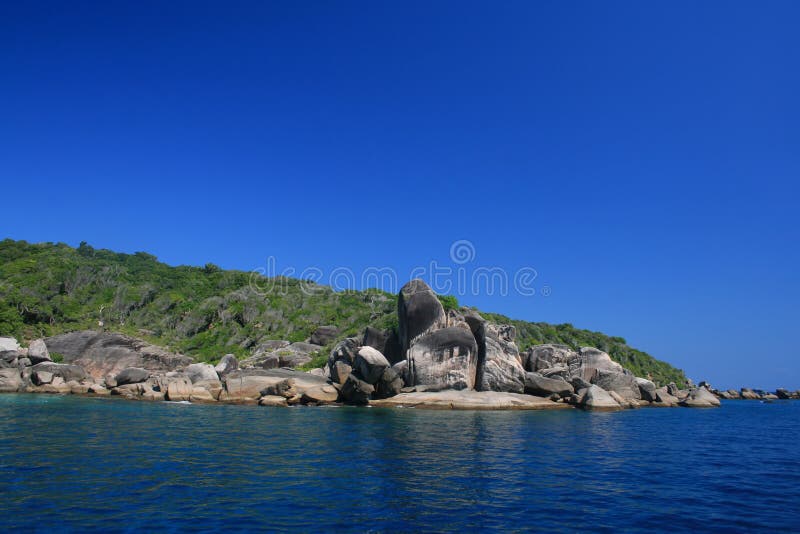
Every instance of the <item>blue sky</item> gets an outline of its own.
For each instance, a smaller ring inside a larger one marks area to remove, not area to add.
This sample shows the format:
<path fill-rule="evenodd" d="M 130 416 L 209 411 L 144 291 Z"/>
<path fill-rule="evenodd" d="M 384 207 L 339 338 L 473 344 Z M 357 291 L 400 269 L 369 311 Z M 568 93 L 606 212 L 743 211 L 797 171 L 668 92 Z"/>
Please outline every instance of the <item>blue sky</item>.
<path fill-rule="evenodd" d="M 800 387 L 796 337 L 800 288 L 797 280 L 800 158 L 800 6 L 794 2 L 458 2 L 7 2 L 0 6 L 0 175 L 4 208 L 0 237 L 91 245 L 122 251 L 149 251 L 171 265 L 215 263 L 228 268 L 256 269 L 273 256 L 279 269 L 316 267 L 327 276 L 338 266 L 360 273 L 369 266 L 393 268 L 400 277 L 433 261 L 451 267 L 450 246 L 456 240 L 470 240 L 476 255 L 463 268 L 498 267 L 512 274 L 524 266 L 536 269 L 536 295 L 460 294 L 461 302 L 522 319 L 561 322 L 625 337 L 631 344 L 720 386 Z"/>

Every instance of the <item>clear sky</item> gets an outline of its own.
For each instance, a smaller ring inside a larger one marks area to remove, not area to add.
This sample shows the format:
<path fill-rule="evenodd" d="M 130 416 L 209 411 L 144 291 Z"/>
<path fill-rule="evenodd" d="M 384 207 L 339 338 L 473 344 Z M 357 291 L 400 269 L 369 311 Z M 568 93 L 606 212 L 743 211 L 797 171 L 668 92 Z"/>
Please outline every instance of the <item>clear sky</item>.
<path fill-rule="evenodd" d="M 493 266 L 512 274 L 523 268 L 536 269 L 535 294 L 465 291 L 459 301 L 527 320 L 562 322 L 615 335 L 717 386 L 800 387 L 798 254 L 800 164 L 800 3 L 791 1 L 517 2 L 29 2 L 0 3 L 0 178 L 3 210 L 0 237 L 90 245 L 122 251 L 149 251 L 169 264 L 214 264 L 246 270 L 264 267 L 271 256 L 279 269 L 316 267 L 326 278 L 339 266 L 361 274 L 368 266 L 393 268 L 403 283 L 414 267 L 438 264 L 472 271 Z M 461 265 L 450 259 L 451 243 L 468 239 L 475 254 Z"/>

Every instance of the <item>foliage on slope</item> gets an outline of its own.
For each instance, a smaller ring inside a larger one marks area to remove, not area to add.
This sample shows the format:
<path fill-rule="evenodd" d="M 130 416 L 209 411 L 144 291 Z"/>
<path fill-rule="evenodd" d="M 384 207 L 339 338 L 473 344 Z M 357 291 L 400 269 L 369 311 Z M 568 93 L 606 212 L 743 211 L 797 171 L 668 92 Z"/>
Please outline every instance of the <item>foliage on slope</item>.
<path fill-rule="evenodd" d="M 317 326 L 331 324 L 341 328 L 341 337 L 359 335 L 367 325 L 383 328 L 397 327 L 396 296 L 377 290 L 336 292 L 328 287 L 288 278 L 265 279 L 244 271 L 224 270 L 211 264 L 202 267 L 168 266 L 147 253 L 124 254 L 94 248 L 84 243 L 77 248 L 51 243 L 34 244 L 7 239 L 0 242 L 0 334 L 27 339 L 80 329 L 97 328 L 101 320 L 105 329 L 127 333 L 192 356 L 203 361 L 215 361 L 224 354 L 248 355 L 262 342 L 269 339 L 306 340 Z M 563 325 L 518 321 L 494 314 L 483 314 L 487 319 L 515 324 L 521 349 L 539 343 L 563 343 L 573 347 L 594 346 L 606 351 L 615 359 L 641 376 L 651 375 L 660 383 L 685 380 L 682 372 L 627 345 L 624 340 Z M 447 309 L 459 306 L 453 296 L 441 296 Z M 321 364 L 324 354 L 314 362 Z"/>

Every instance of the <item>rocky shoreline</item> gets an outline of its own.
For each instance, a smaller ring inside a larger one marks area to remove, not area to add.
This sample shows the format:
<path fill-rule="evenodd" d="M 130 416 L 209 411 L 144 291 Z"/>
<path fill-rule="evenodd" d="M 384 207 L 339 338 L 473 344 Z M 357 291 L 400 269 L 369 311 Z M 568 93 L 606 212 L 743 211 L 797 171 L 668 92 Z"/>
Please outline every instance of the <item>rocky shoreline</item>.
<path fill-rule="evenodd" d="M 124 335 L 99 331 L 80 331 L 32 341 L 23 349 L 14 338 L 0 338 L 0 392 L 16 392 L 110 396 L 147 401 L 186 401 L 197 403 L 257 404 L 264 406 L 319 405 L 361 405 L 439 409 L 530 410 L 553 409 L 618 410 L 643 407 L 718 407 L 723 400 L 744 399 L 768 401 L 800 398 L 800 391 L 778 390 L 770 392 L 749 389 L 718 391 L 708 383 L 677 385 L 673 383 L 660 387 L 646 378 L 635 376 L 602 351 L 588 346 L 575 351 L 565 345 L 536 345 L 521 353 L 515 343 L 515 327 L 490 323 L 470 309 L 445 311 L 434 292 L 421 280 L 413 280 L 401 289 L 398 301 L 399 329 L 385 332 L 368 327 L 361 338 L 346 338 L 335 345 L 324 368 L 306 372 L 288 368 L 310 361 L 309 354 L 338 333 L 333 326 L 322 326 L 307 343 L 271 342 L 240 363 L 232 354 L 223 356 L 216 367 Z"/>

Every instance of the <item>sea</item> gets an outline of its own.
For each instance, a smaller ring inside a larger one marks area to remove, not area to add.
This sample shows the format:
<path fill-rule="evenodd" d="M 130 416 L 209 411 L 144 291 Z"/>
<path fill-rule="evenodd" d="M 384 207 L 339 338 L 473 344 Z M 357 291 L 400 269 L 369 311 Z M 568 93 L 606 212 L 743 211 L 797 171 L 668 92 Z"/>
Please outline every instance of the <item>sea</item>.
<path fill-rule="evenodd" d="M 485 532 L 664 532 L 733 532 L 800 531 L 800 401 L 724 401 L 720 409 L 652 408 L 610 413 L 574 411 L 434 411 L 417 409 L 336 407 L 272 408 L 245 406 L 156 403 L 56 395 L 0 394 L 0 532 L 152 532 Z"/>

